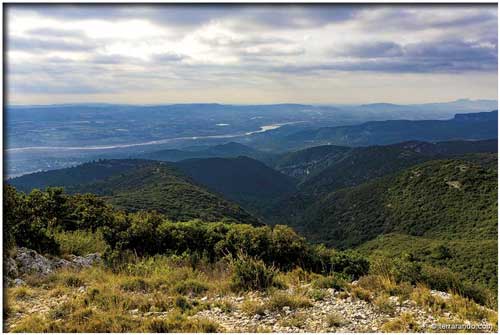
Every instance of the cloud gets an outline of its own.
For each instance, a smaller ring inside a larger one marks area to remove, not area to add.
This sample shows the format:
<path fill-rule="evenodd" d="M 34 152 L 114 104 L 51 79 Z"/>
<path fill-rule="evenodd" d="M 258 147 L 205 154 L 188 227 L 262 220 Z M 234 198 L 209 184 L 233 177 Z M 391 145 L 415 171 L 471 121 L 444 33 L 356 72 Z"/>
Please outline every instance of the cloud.
<path fill-rule="evenodd" d="M 188 56 L 182 55 L 181 54 L 165 52 L 165 53 L 154 54 L 151 59 L 151 62 L 155 63 L 159 63 L 161 64 L 165 63 L 178 62 L 183 60 L 189 58 Z"/>
<path fill-rule="evenodd" d="M 47 27 L 38 28 L 29 30 L 27 32 L 28 35 L 37 36 L 49 36 L 53 38 L 73 38 L 81 39 L 86 37 L 82 31 L 75 29 L 59 29 Z"/>
<path fill-rule="evenodd" d="M 286 47 L 282 48 L 278 47 L 251 47 L 243 50 L 239 52 L 239 55 L 243 57 L 266 57 L 289 56 L 296 56 L 305 54 L 305 49 L 298 47 Z"/>
<path fill-rule="evenodd" d="M 335 53 L 341 56 L 367 58 L 394 57 L 403 55 L 403 51 L 402 47 L 398 44 L 394 42 L 388 41 L 382 41 L 380 42 L 370 42 L 359 44 L 350 45 L 346 47 L 342 48 L 334 53 Z"/>
<path fill-rule="evenodd" d="M 154 5 L 24 5 L 8 4 L 7 9 L 7 79 L 18 96 L 25 94 L 75 94 L 79 90 L 90 95 L 104 92 L 134 95 L 145 88 L 161 91 L 182 91 L 182 97 L 202 91 L 213 93 L 227 86 L 241 91 L 236 95 L 243 97 L 258 96 L 258 90 L 269 97 L 270 90 L 286 97 L 288 87 L 310 86 L 309 96 L 316 96 L 316 92 L 328 92 L 305 82 L 305 78 L 324 83 L 335 77 L 367 78 L 373 87 L 383 85 L 381 77 L 392 76 L 393 81 L 401 75 L 426 75 L 466 76 L 471 73 L 490 78 L 497 70 L 497 11 L 495 6 L 337 5 L 304 5 L 300 4 L 266 5 L 231 4 L 181 5 L 174 4 Z"/>
<path fill-rule="evenodd" d="M 46 51 L 57 51 L 68 52 L 91 51 L 97 48 L 97 46 L 92 44 L 73 41 L 56 38 L 47 37 L 41 38 L 17 36 L 10 36 L 7 40 L 7 48 L 10 50 L 21 50 L 31 52 L 37 52 L 41 50 Z"/>

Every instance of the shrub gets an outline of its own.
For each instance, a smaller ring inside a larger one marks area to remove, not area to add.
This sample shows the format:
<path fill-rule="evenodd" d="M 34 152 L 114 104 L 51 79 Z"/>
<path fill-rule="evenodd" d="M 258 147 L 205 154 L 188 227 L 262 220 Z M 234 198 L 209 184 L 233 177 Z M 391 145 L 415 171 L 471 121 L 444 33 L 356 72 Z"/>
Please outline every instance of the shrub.
<path fill-rule="evenodd" d="M 455 273 L 447 269 L 442 269 L 430 266 L 424 266 L 422 269 L 422 282 L 436 290 L 445 291 L 453 291 L 472 299 L 478 303 L 492 307 L 495 307 L 496 300 L 488 290 L 476 284 L 471 283 Z"/>
<path fill-rule="evenodd" d="M 120 288 L 126 291 L 142 292 L 146 292 L 149 290 L 150 286 L 148 282 L 141 278 L 130 278 L 132 279 L 127 279 L 121 283 Z"/>
<path fill-rule="evenodd" d="M 388 295 L 383 294 L 378 296 L 373 300 L 373 304 L 377 309 L 380 312 L 391 315 L 395 312 L 395 307 L 393 303 L 390 300 Z"/>
<path fill-rule="evenodd" d="M 71 274 L 64 276 L 63 279 L 64 284 L 69 287 L 80 287 L 85 285 L 85 282 L 80 278 L 77 275 Z"/>
<path fill-rule="evenodd" d="M 182 296 L 177 296 L 174 303 L 176 307 L 177 307 L 183 312 L 192 308 L 192 306 L 191 304 L 186 298 Z"/>
<path fill-rule="evenodd" d="M 392 275 L 396 282 L 408 282 L 412 284 L 416 284 L 418 282 L 422 281 L 421 272 L 422 274 L 422 268 L 421 264 L 410 259 L 406 258 L 396 258 L 393 263 L 394 265 Z"/>
<path fill-rule="evenodd" d="M 241 309 L 247 314 L 251 316 L 256 315 L 264 315 L 267 308 L 268 307 L 264 304 L 257 301 L 251 300 L 246 300 L 241 304 Z"/>
<path fill-rule="evenodd" d="M 227 313 L 228 313 L 232 312 L 235 308 L 234 304 L 230 301 L 228 300 L 224 300 L 222 301 L 218 301 L 213 304 L 214 307 L 220 308 L 222 312 Z"/>
<path fill-rule="evenodd" d="M 420 305 L 428 308 L 432 311 L 436 313 L 440 313 L 442 311 L 446 309 L 446 302 L 440 297 L 431 294 L 430 290 L 426 287 L 420 284 L 413 290 L 411 295 L 411 299 L 415 301 L 416 303 Z"/>
<path fill-rule="evenodd" d="M 61 254 L 72 254 L 81 256 L 97 252 L 102 254 L 105 252 L 107 245 L 103 238 L 102 233 L 99 231 L 93 233 L 90 231 L 74 230 L 76 231 L 58 231 L 54 233 L 54 238 L 56 242 L 60 247 Z"/>
<path fill-rule="evenodd" d="M 50 318 L 54 320 L 61 319 L 68 317 L 71 313 L 75 312 L 77 308 L 74 303 L 70 302 L 63 302 L 55 307 L 55 308 L 50 310 L 49 315 Z"/>
<path fill-rule="evenodd" d="M 209 320 L 197 318 L 188 319 L 184 315 L 175 313 L 170 315 L 164 319 L 155 318 L 146 323 L 145 328 L 146 332 L 163 333 L 179 333 L 183 332 L 194 333 L 212 333 L 217 332 L 220 328 L 218 324 Z"/>
<path fill-rule="evenodd" d="M 322 301 L 326 297 L 326 293 L 324 291 L 316 289 L 309 291 L 309 297 L 314 300 L 317 301 Z"/>
<path fill-rule="evenodd" d="M 231 283 L 232 288 L 237 291 L 244 290 L 264 290 L 272 287 L 275 282 L 275 278 L 277 274 L 277 270 L 273 267 L 268 267 L 263 261 L 241 254 L 237 258 L 233 263 L 234 271 Z"/>
<path fill-rule="evenodd" d="M 204 283 L 194 279 L 187 279 L 189 280 L 182 281 L 176 284 L 174 289 L 177 293 L 185 295 L 197 295 L 201 294 L 205 292 L 209 289 L 208 285 Z"/>
<path fill-rule="evenodd" d="M 372 300 L 372 296 L 371 292 L 367 290 L 357 286 L 355 286 L 351 288 L 351 294 L 355 297 L 361 300 L 363 300 L 369 302 Z"/>
<path fill-rule="evenodd" d="M 326 276 L 322 276 L 312 281 L 312 286 L 316 288 L 332 288 L 338 290 L 345 290 L 345 289 L 348 285 L 345 279 L 341 276 L 337 274 L 331 274 L 333 275 Z"/>
<path fill-rule="evenodd" d="M 307 320 L 307 315 L 304 313 L 297 313 L 286 319 L 281 320 L 281 325 L 285 327 L 303 328 L 306 326 Z"/>
<path fill-rule="evenodd" d="M 421 329 L 418 324 L 415 320 L 412 314 L 408 313 L 403 313 L 402 315 L 383 324 L 381 328 L 381 332 L 413 332 L 413 333 L 417 332 Z"/>
<path fill-rule="evenodd" d="M 339 327 L 345 324 L 345 319 L 340 315 L 336 313 L 335 313 L 327 316 L 327 319 L 326 319 L 328 327 Z"/>
<path fill-rule="evenodd" d="M 303 308 L 307 307 L 311 307 L 312 305 L 309 299 L 303 296 L 299 295 L 293 295 L 281 292 L 277 292 L 272 295 L 268 302 L 266 304 L 269 310 L 273 310 L 277 311 L 282 310 L 283 307 L 287 306 L 291 309 Z"/>
<path fill-rule="evenodd" d="M 12 290 L 14 296 L 16 300 L 22 300 L 27 298 L 31 298 L 33 296 L 33 292 L 30 288 L 23 286 L 19 286 L 21 287 L 17 287 Z"/>
<path fill-rule="evenodd" d="M 354 251 L 338 251 L 326 248 L 324 245 L 316 245 L 310 247 L 308 253 L 308 259 L 305 267 L 317 273 L 326 273 L 328 274 L 333 272 L 345 275 L 351 279 L 356 279 L 363 275 L 367 274 L 369 270 L 369 263 L 367 259 Z"/>

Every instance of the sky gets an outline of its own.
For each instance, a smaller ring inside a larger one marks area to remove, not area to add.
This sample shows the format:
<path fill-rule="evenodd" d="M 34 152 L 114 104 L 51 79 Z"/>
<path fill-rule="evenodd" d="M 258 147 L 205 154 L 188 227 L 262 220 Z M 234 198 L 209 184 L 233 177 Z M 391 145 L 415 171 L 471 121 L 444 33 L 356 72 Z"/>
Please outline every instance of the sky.
<path fill-rule="evenodd" d="M 144 104 L 207 102 L 242 104 L 273 103 L 310 103 L 314 104 L 387 102 L 396 103 L 441 102 L 464 98 L 479 99 L 497 99 L 498 23 L 496 5 L 344 5 L 129 5 L 6 5 L 6 53 L 7 103 L 12 104 L 45 104 L 89 102 Z"/>

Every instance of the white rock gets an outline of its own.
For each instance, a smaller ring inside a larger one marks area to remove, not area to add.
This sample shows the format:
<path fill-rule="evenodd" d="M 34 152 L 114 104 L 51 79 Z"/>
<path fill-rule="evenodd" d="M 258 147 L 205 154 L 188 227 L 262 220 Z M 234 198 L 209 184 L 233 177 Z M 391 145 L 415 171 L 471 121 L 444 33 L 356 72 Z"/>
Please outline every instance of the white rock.
<path fill-rule="evenodd" d="M 19 278 L 15 278 L 17 279 L 14 279 L 13 284 L 15 286 L 22 286 L 26 285 L 26 282 L 23 280 Z"/>

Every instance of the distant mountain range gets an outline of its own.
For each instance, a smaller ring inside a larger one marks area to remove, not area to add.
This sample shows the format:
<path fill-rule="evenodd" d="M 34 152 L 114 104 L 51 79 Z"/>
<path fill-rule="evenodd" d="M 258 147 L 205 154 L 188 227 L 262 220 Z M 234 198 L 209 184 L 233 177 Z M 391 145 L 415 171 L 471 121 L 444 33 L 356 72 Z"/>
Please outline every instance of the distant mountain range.
<path fill-rule="evenodd" d="M 497 121 L 499 112 L 495 111 L 472 114 L 458 114 L 451 120 L 423 120 L 419 121 L 403 120 L 374 121 L 351 126 L 328 127 L 298 132 L 286 137 L 280 141 L 292 147 L 308 146 L 326 144 L 353 146 L 360 146 L 395 143 L 412 140 L 436 142 L 451 140 L 472 140 L 497 138 L 498 134 Z"/>

